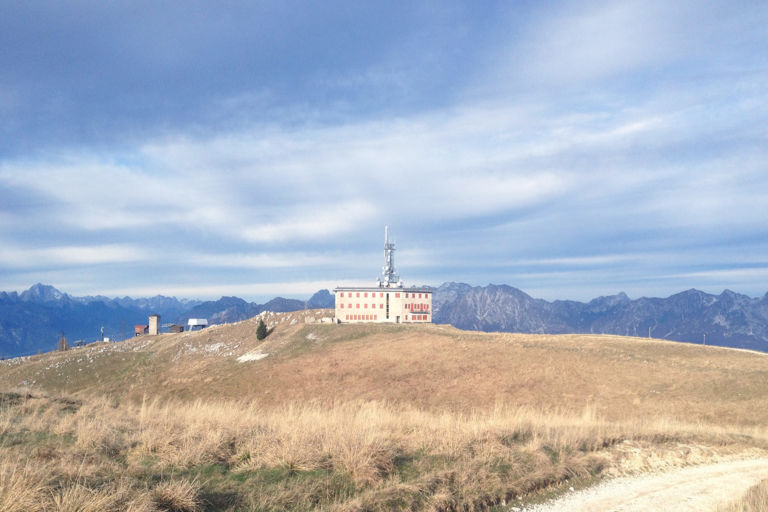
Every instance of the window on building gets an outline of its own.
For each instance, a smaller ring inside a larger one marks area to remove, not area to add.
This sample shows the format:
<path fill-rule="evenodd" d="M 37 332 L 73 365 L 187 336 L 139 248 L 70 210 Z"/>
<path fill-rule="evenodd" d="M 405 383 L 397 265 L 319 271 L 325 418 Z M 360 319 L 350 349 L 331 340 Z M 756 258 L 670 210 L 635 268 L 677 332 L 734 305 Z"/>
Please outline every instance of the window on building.
<path fill-rule="evenodd" d="M 384 294 L 383 292 L 380 292 L 379 296 L 381 297 L 379 298 L 383 298 Z"/>
<path fill-rule="evenodd" d="M 399 293 L 395 293 L 395 298 L 400 298 L 400 293 L 398 292 Z"/>
<path fill-rule="evenodd" d="M 344 304 L 342 304 L 344 303 L 340 304 L 340 308 L 344 309 L 342 308 L 344 308 Z"/>
<path fill-rule="evenodd" d="M 366 298 L 368 297 L 368 293 L 366 291 L 364 294 L 365 299 Z"/>
<path fill-rule="evenodd" d="M 360 304 L 358 302 L 356 305 L 357 310 L 358 309 L 360 308 Z"/>
<path fill-rule="evenodd" d="M 344 297 L 344 292 L 340 292 L 340 297 Z"/>
<path fill-rule="evenodd" d="M 366 309 L 368 308 L 368 304 L 366 302 L 364 305 L 365 310 Z"/>

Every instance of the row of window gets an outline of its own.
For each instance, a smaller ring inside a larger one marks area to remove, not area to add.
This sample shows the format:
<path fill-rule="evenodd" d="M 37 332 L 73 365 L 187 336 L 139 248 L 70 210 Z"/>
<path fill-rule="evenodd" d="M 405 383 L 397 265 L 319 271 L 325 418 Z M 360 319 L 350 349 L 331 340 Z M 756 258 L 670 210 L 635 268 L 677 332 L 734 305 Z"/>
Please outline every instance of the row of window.
<path fill-rule="evenodd" d="M 429 305 L 422 303 L 413 303 L 411 304 L 406 304 L 405 308 L 412 311 L 429 311 Z M 346 306 L 349 309 L 353 309 L 353 304 L 349 302 Z M 364 309 L 369 309 L 369 304 L 366 303 L 362 305 Z M 354 304 L 358 310 L 361 308 L 361 303 Z M 345 304 L 341 303 L 339 305 L 340 309 L 345 309 Z M 371 309 L 376 309 L 377 305 L 375 304 L 370 304 Z M 384 309 L 384 304 L 378 304 L 379 309 Z"/>
<path fill-rule="evenodd" d="M 374 314 L 349 314 L 345 315 L 345 321 L 375 321 L 378 319 L 378 315 Z M 425 321 L 428 319 L 426 315 L 411 315 L 411 321 Z M 410 318 L 406 315 L 405 319 L 407 322 Z"/>
<path fill-rule="evenodd" d="M 405 293 L 405 298 L 428 298 L 429 294 L 427 293 Z M 362 292 L 364 298 L 368 298 L 368 292 Z M 341 298 L 345 297 L 345 292 L 340 292 L 339 295 Z M 355 292 L 355 297 L 359 298 L 361 292 Z M 376 297 L 376 292 L 371 292 L 371 298 Z M 384 293 L 379 291 L 379 297 L 382 298 L 384 297 Z M 395 293 L 395 298 L 400 298 L 400 293 L 399 292 Z M 346 292 L 351 299 L 353 292 Z"/>
<path fill-rule="evenodd" d="M 353 305 L 351 303 L 347 304 L 348 309 L 353 309 Z M 376 304 L 371 304 L 370 306 L 372 309 L 376 309 Z M 379 304 L 379 309 L 384 309 L 384 304 Z M 342 309 L 346 306 L 342 303 L 338 306 Z M 368 305 L 367 303 L 363 305 L 366 310 L 369 306 L 370 305 Z M 360 309 L 361 305 L 359 303 L 357 304 L 356 305 L 357 309 Z"/>
<path fill-rule="evenodd" d="M 349 315 L 349 314 L 344 316 L 347 321 L 354 320 L 377 320 L 378 316 L 379 315 L 361 315 L 355 314 Z"/>

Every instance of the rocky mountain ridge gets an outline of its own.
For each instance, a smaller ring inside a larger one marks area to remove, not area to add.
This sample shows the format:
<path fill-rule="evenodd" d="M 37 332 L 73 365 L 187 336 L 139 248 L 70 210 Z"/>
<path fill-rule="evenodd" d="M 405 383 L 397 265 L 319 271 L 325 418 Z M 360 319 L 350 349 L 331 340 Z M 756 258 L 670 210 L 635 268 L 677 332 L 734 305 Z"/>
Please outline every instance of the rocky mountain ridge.
<path fill-rule="evenodd" d="M 286 312 L 304 309 L 333 307 L 333 298 L 327 290 L 320 291 L 307 301 L 277 297 L 264 304 L 250 303 L 235 297 L 223 297 L 216 301 L 192 300 L 161 296 L 134 299 L 129 297 L 111 298 L 100 296 L 73 297 L 51 286 L 38 283 L 23 292 L 0 292 L 0 357 L 10 357 L 33 354 L 40 350 L 47 351 L 54 349 L 60 335 L 64 334 L 71 345 L 79 341 L 90 342 L 100 339 L 103 326 L 104 336 L 114 340 L 121 340 L 132 336 L 134 325 L 147 323 L 149 314 L 160 313 L 162 323 L 185 323 L 190 318 L 207 318 L 211 324 L 232 322 L 252 317 L 264 311 Z"/>
<path fill-rule="evenodd" d="M 536 299 L 516 288 L 506 285 L 474 286 L 450 282 L 433 289 L 433 322 L 453 325 L 467 330 L 557 334 L 574 333 L 599 333 L 646 337 L 650 334 L 653 338 L 754 349 L 768 352 L 768 296 L 753 298 L 727 290 L 717 296 L 693 289 L 664 298 L 648 298 L 630 299 L 625 293 L 597 298 L 585 303 L 574 301 Z M 236 297 L 223 297 L 215 301 L 182 300 L 160 296 L 144 298 L 73 297 L 50 286 L 38 284 L 23 292 L 0 292 L 0 356 L 10 357 L 54 349 L 59 335 L 63 332 L 71 343 L 80 340 L 93 341 L 99 338 L 101 325 L 107 338 L 118 339 L 131 336 L 134 324 L 145 324 L 149 313 L 160 313 L 163 323 L 185 323 L 190 318 L 207 318 L 211 324 L 233 322 L 253 317 L 264 311 L 283 312 L 334 307 L 334 298 L 328 290 L 321 290 L 306 301 L 277 297 L 264 304 L 251 303 Z"/>
<path fill-rule="evenodd" d="M 459 328 L 471 330 L 537 333 L 598 333 L 648 337 L 665 339 L 768 351 L 768 294 L 761 298 L 752 298 L 727 290 L 717 296 L 693 289 L 664 298 L 641 298 L 633 300 L 623 293 L 594 299 L 587 303 L 557 300 L 552 302 L 533 298 L 518 289 L 505 285 L 491 285 L 476 288 L 463 283 L 445 283 L 434 290 L 434 323 L 448 323 Z"/>

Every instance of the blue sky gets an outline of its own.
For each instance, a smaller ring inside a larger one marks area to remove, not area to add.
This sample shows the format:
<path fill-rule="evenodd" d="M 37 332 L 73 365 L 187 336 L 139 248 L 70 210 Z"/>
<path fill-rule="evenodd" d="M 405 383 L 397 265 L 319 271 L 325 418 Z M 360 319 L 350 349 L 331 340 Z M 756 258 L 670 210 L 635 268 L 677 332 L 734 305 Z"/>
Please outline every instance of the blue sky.
<path fill-rule="evenodd" d="M 279 295 L 304 298 L 322 287 L 373 282 L 382 264 L 383 226 L 388 223 L 398 247 L 395 261 L 406 284 L 437 285 L 445 281 L 511 284 L 538 298 L 585 299 L 624 291 L 631 296 L 664 296 L 693 287 L 717 294 L 726 288 L 759 297 L 768 289 L 768 3 L 633 0 L 621 2 L 130 2 L 5 2 L 0 5 L 0 290 L 21 290 L 41 281 L 76 295 L 90 294 L 214 298 L 230 294 L 257 301 Z"/>

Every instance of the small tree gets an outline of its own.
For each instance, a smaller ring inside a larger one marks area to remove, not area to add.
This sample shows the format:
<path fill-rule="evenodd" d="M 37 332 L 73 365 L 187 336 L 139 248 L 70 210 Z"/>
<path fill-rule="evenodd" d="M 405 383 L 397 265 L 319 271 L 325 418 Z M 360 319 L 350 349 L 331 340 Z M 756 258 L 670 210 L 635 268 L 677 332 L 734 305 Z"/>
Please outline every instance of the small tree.
<path fill-rule="evenodd" d="M 64 351 L 68 350 L 68 343 L 66 337 L 62 334 L 58 341 L 57 348 L 58 351 Z"/>
<path fill-rule="evenodd" d="M 265 324 L 261 318 L 257 327 L 256 333 L 257 339 L 258 340 L 263 340 L 267 335 L 268 334 L 266 325 Z"/>

